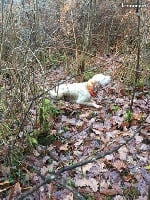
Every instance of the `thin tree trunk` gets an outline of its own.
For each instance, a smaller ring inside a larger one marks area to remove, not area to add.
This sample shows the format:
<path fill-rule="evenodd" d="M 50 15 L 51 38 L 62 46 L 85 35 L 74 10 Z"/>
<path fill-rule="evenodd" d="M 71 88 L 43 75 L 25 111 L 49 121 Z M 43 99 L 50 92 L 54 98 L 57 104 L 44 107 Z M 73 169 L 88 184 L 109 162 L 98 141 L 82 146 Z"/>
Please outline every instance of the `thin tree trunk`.
<path fill-rule="evenodd" d="M 137 10 L 136 8 L 137 20 L 138 24 L 137 25 L 137 59 L 135 71 L 135 79 L 133 91 L 131 99 L 130 108 L 131 113 L 133 110 L 133 103 L 136 91 L 138 79 L 139 79 L 140 71 L 140 46 L 141 42 L 140 35 L 140 19 L 139 4 L 139 0 L 137 0 Z"/>

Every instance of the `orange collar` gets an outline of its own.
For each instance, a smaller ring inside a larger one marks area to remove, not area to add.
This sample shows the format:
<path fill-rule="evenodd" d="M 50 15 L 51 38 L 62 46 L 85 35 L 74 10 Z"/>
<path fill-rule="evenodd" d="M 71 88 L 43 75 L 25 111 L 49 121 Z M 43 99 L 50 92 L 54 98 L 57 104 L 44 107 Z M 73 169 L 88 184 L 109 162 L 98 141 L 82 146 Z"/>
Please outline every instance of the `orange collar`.
<path fill-rule="evenodd" d="M 86 85 L 87 89 L 92 97 L 96 97 L 96 93 L 94 91 L 95 82 L 94 81 L 90 79 L 87 83 L 86 81 Z"/>

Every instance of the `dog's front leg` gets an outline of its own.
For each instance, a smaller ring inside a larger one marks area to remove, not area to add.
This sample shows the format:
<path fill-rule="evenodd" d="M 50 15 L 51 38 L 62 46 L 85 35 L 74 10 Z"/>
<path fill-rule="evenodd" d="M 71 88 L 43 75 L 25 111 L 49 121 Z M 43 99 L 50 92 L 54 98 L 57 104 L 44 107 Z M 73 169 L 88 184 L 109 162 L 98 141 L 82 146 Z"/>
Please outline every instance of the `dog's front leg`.
<path fill-rule="evenodd" d="M 96 104 L 96 102 L 92 100 L 88 101 L 83 101 L 77 100 L 76 103 L 83 105 L 91 106 L 96 108 L 100 108 L 100 106 Z"/>
<path fill-rule="evenodd" d="M 83 102 L 84 106 L 85 105 L 91 106 L 96 108 L 100 108 L 100 106 L 96 104 L 97 103 L 93 101 L 91 102 Z"/>

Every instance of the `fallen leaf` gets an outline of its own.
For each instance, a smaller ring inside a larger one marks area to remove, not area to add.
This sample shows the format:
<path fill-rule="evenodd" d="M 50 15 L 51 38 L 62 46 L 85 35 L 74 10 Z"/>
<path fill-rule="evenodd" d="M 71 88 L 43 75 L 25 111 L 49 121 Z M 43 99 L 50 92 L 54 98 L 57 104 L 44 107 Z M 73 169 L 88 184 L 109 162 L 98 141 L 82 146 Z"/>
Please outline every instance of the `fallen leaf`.
<path fill-rule="evenodd" d="M 140 196 L 135 200 L 149 200 L 147 198 L 147 194 L 146 196 Z"/>
<path fill-rule="evenodd" d="M 98 129 L 96 130 L 103 131 L 104 129 L 104 124 L 102 123 L 96 123 L 94 124 L 93 125 L 93 129 Z"/>
<path fill-rule="evenodd" d="M 16 194 L 20 194 L 21 192 L 21 187 L 19 182 L 17 182 L 14 187 L 14 190 Z"/>
<path fill-rule="evenodd" d="M 143 144 L 140 146 L 140 150 L 147 151 L 148 151 L 149 146 L 145 144 Z"/>
<path fill-rule="evenodd" d="M 133 115 L 133 119 L 137 120 L 141 120 L 142 118 L 142 113 L 134 113 Z"/>
<path fill-rule="evenodd" d="M 50 158 L 50 157 L 46 155 L 46 156 L 43 157 L 43 163 L 46 163 Z"/>
<path fill-rule="evenodd" d="M 123 176 L 124 181 L 128 182 L 132 180 L 134 178 L 132 174 L 127 174 L 129 175 Z"/>
<path fill-rule="evenodd" d="M 97 135 L 102 135 L 104 133 L 101 131 L 96 129 L 92 129 L 93 132 Z"/>
<path fill-rule="evenodd" d="M 114 197 L 114 200 L 124 200 L 125 198 L 123 196 L 117 195 Z"/>
<path fill-rule="evenodd" d="M 41 171 L 41 175 L 45 176 L 48 172 L 49 169 L 47 167 L 43 166 L 40 171 Z"/>
<path fill-rule="evenodd" d="M 125 163 L 124 162 L 120 160 L 116 160 L 113 164 L 113 165 L 117 170 L 121 170 L 126 168 L 127 167 Z"/>
<path fill-rule="evenodd" d="M 119 155 L 119 156 L 121 160 L 126 160 L 127 158 L 128 148 L 127 150 L 126 146 L 121 147 L 118 151 Z"/>
<path fill-rule="evenodd" d="M 71 118 L 73 119 L 68 118 L 64 115 L 62 115 L 62 122 L 64 122 L 69 125 L 76 125 L 77 121 L 76 122 L 76 118 Z"/>
<path fill-rule="evenodd" d="M 89 117 L 90 116 L 90 112 L 86 112 L 83 114 L 79 115 L 79 119 L 81 119 L 85 118 L 85 119 Z"/>
<path fill-rule="evenodd" d="M 7 167 L 3 165 L 0 165 L 0 170 L 3 175 L 3 176 L 7 177 L 9 175 L 10 171 L 10 167 Z"/>
<path fill-rule="evenodd" d="M 102 172 L 106 171 L 108 169 L 105 169 L 105 165 L 103 161 L 101 160 L 99 161 L 97 161 L 97 163 L 99 167 L 99 171 Z"/>
<path fill-rule="evenodd" d="M 54 183 L 52 182 L 49 184 L 47 184 L 48 193 L 51 195 L 54 191 Z"/>
<path fill-rule="evenodd" d="M 143 139 L 143 137 L 141 136 L 135 136 L 136 142 L 136 144 L 138 144 L 142 143 Z"/>
<path fill-rule="evenodd" d="M 78 128 L 82 128 L 85 123 L 83 122 L 85 121 L 78 121 L 76 124 L 77 129 Z"/>
<path fill-rule="evenodd" d="M 89 172 L 92 167 L 93 165 L 94 167 L 93 163 L 88 163 L 87 165 L 83 166 L 82 167 L 83 174 L 87 174 L 86 173 L 88 170 Z"/>
<path fill-rule="evenodd" d="M 74 153 L 75 156 L 79 157 L 84 154 L 80 151 L 79 150 L 75 150 Z"/>
<path fill-rule="evenodd" d="M 99 182 L 95 179 L 94 178 L 86 179 L 88 178 L 84 178 L 82 179 L 77 179 L 75 182 L 76 186 L 80 186 L 81 187 L 85 186 L 89 186 L 95 193 L 98 189 Z"/>
<path fill-rule="evenodd" d="M 150 170 L 150 165 L 148 165 L 144 167 L 146 170 Z"/>
<path fill-rule="evenodd" d="M 112 124 L 111 120 L 105 120 L 104 123 L 104 128 L 106 128 L 106 130 L 110 130 L 111 126 L 112 128 Z"/>
<path fill-rule="evenodd" d="M 11 183 L 7 180 L 6 180 L 2 182 L 0 182 L 0 186 L 10 185 L 9 184 Z"/>
<path fill-rule="evenodd" d="M 100 190 L 100 193 L 108 196 L 113 196 L 121 193 L 121 192 L 113 188 L 111 189 L 104 189 Z"/>
<path fill-rule="evenodd" d="M 79 139 L 74 145 L 76 148 L 82 144 L 83 140 L 84 139 Z"/>
<path fill-rule="evenodd" d="M 66 143 L 67 144 L 62 144 L 59 149 L 63 151 L 67 151 L 68 149 L 68 144 Z"/>
<path fill-rule="evenodd" d="M 150 115 L 146 118 L 146 122 L 150 124 Z"/>
<path fill-rule="evenodd" d="M 0 193 L 1 193 L 11 188 L 13 186 L 10 186 L 6 187 L 4 189 L 0 189 Z"/>
<path fill-rule="evenodd" d="M 64 200 L 73 200 L 73 193 L 69 193 L 65 198 Z"/>
<path fill-rule="evenodd" d="M 20 193 L 21 195 L 21 190 L 20 183 L 18 182 L 16 183 L 15 183 L 14 187 L 12 187 L 10 191 L 8 196 L 8 200 L 16 199 L 16 198 Z"/>
<path fill-rule="evenodd" d="M 120 126 L 120 124 L 121 126 L 124 120 L 123 117 L 115 116 L 112 117 L 113 123 L 114 125 L 117 124 Z"/>
<path fill-rule="evenodd" d="M 113 160 L 114 158 L 113 154 L 109 155 L 106 155 L 105 158 L 109 161 Z"/>

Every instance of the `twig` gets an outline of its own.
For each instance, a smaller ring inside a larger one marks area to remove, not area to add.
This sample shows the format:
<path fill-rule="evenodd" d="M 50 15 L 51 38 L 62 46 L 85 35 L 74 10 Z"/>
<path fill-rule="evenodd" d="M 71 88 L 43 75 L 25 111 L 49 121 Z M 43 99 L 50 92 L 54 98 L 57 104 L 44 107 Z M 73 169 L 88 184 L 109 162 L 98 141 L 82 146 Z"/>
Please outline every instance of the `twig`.
<path fill-rule="evenodd" d="M 39 184 L 35 186 L 29 191 L 22 194 L 16 199 L 18 200 L 22 200 L 29 195 L 36 191 L 42 186 L 55 180 L 56 178 L 56 176 L 55 175 L 51 175 L 47 177 L 46 177 L 44 181 L 43 181 Z"/>
<path fill-rule="evenodd" d="M 52 175 L 49 176 L 45 178 L 46 179 L 39 184 L 40 185 L 35 186 L 29 191 L 20 195 L 17 199 L 18 200 L 22 200 L 29 195 L 36 191 L 42 186 L 53 181 L 55 181 L 59 178 L 60 180 L 60 177 L 61 173 L 75 169 L 75 168 L 83 166 L 89 163 L 92 163 L 99 159 L 100 159 L 115 152 L 121 148 L 121 147 L 125 145 L 134 138 L 137 133 L 139 133 L 139 131 L 145 126 L 141 126 L 136 130 L 134 130 L 134 134 L 128 139 L 125 140 L 124 143 L 121 144 L 116 147 L 115 147 L 111 150 L 104 153 L 99 153 L 94 157 L 90 159 L 84 160 L 75 164 L 71 165 L 72 166 L 67 166 L 63 167 L 56 172 L 52 172 Z"/>
<path fill-rule="evenodd" d="M 77 192 L 75 188 L 71 188 L 71 187 L 67 185 L 66 181 L 64 180 L 60 181 L 62 180 L 56 180 L 56 184 L 57 183 L 61 186 L 62 186 L 74 194 L 74 197 L 78 200 L 86 200 L 83 195 L 81 195 L 78 191 Z"/>
<path fill-rule="evenodd" d="M 25 114 L 24 115 L 24 116 L 19 126 L 18 131 L 18 135 L 17 133 L 15 138 L 16 139 L 14 139 L 10 149 L 11 151 L 13 149 L 15 144 L 17 141 L 19 137 L 19 133 L 22 131 L 24 123 L 29 112 L 34 102 L 35 101 L 32 101 L 29 106 Z"/>
<path fill-rule="evenodd" d="M 137 133 L 139 133 L 139 131 L 144 127 L 142 126 L 136 130 L 135 131 L 133 135 L 133 136 L 128 139 L 125 140 L 124 143 L 120 144 L 119 146 L 115 147 L 111 150 L 104 153 L 99 153 L 94 157 L 90 159 L 84 160 L 75 164 L 70 166 L 66 166 L 57 171 L 56 174 L 60 174 L 66 171 L 72 170 L 78 167 L 80 167 L 89 163 L 92 163 L 99 159 L 100 159 L 117 151 L 123 146 L 125 145 L 134 138 Z"/>

